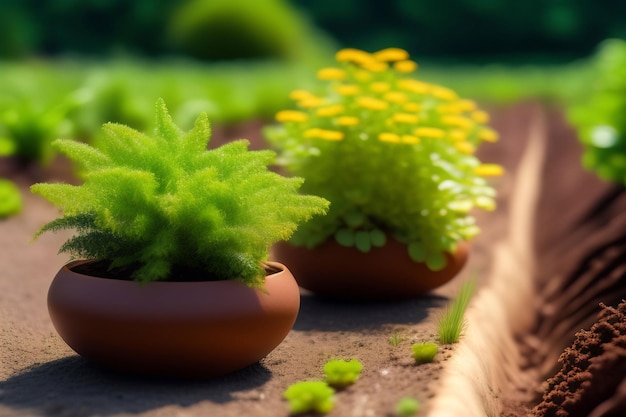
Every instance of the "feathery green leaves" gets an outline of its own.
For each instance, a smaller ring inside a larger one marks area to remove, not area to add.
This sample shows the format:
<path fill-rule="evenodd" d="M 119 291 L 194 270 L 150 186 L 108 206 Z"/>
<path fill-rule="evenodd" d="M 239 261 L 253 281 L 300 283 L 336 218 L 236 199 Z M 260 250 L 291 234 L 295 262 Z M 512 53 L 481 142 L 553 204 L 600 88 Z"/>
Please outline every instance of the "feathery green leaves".
<path fill-rule="evenodd" d="M 73 228 L 77 233 L 60 248 L 74 257 L 109 260 L 112 267 L 136 266 L 133 278 L 142 281 L 172 279 L 171 274 L 175 267 L 193 268 L 205 271 L 208 279 L 238 279 L 252 286 L 261 286 L 265 275 L 262 262 L 268 259 L 271 244 L 289 238 L 299 223 L 326 211 L 329 203 L 322 198 L 298 194 L 302 179 L 283 177 L 266 169 L 275 157 L 272 151 L 248 151 L 248 141 L 236 141 L 212 150 L 207 150 L 211 130 L 207 115 L 200 115 L 191 131 L 183 133 L 172 121 L 164 102 L 157 101 L 156 128 L 152 137 L 123 125 L 107 123 L 103 127 L 104 136 L 96 147 L 67 140 L 58 140 L 52 143 L 56 149 L 82 165 L 84 184 L 77 186 L 62 184 L 35 184 L 30 188 L 63 210 L 62 217 L 44 226 L 38 233 Z"/>

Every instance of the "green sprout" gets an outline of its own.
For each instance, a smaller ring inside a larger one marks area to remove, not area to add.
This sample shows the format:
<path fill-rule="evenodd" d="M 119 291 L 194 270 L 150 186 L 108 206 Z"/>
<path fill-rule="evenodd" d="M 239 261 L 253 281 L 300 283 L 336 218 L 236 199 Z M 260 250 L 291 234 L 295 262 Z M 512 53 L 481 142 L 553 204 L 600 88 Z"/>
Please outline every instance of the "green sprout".
<path fill-rule="evenodd" d="M 99 142 L 99 148 L 69 140 L 53 141 L 54 148 L 82 165 L 85 180 L 82 185 L 56 184 L 35 184 L 30 189 L 63 209 L 63 216 L 42 227 L 37 234 L 64 229 L 75 229 L 77 234 L 66 241 L 61 250 L 75 257 L 108 261 L 110 269 L 128 267 L 132 272 L 131 277 L 141 282 L 176 279 L 177 271 L 184 271 L 185 279 L 214 280 L 237 279 L 250 286 L 262 287 L 266 273 L 262 263 L 269 258 L 269 247 L 275 242 L 289 238 L 299 223 L 327 210 L 328 202 L 318 197 L 300 195 L 298 190 L 303 180 L 299 178 L 285 178 L 267 169 L 276 155 L 271 151 L 249 151 L 247 140 L 235 141 L 215 149 L 206 150 L 211 131 L 207 115 L 202 113 L 189 133 L 182 132 L 173 122 L 162 99 L 156 103 L 156 128 L 152 137 L 123 125 L 108 123 L 103 126 L 104 140 Z"/>
<path fill-rule="evenodd" d="M 398 331 L 394 331 L 388 340 L 390 344 L 394 347 L 397 347 L 400 343 L 404 341 L 405 339 Z"/>
<path fill-rule="evenodd" d="M 358 360 L 354 359 L 347 361 L 338 359 L 336 360 L 330 360 L 325 364 L 323 369 L 327 383 L 336 388 L 343 388 L 354 383 L 358 379 L 363 368 L 362 364 Z"/>
<path fill-rule="evenodd" d="M 465 325 L 464 314 L 475 289 L 475 281 L 471 280 L 462 284 L 458 296 L 448 305 L 443 314 L 438 320 L 437 327 L 439 338 L 439 342 L 443 344 L 448 344 L 457 343 Z"/>
<path fill-rule="evenodd" d="M 419 412 L 421 404 L 417 399 L 410 397 L 402 397 L 397 403 L 395 408 L 395 412 L 398 417 L 409 417 L 413 416 Z"/>
<path fill-rule="evenodd" d="M 22 208 L 22 200 L 19 189 L 15 184 L 8 180 L 4 179 L 0 179 L 0 219 L 11 216 L 20 212 Z"/>
<path fill-rule="evenodd" d="M 412 345 L 412 355 L 415 360 L 417 364 L 428 363 L 433 361 L 439 349 L 437 344 L 432 342 L 424 342 L 422 343 L 416 343 Z"/>
<path fill-rule="evenodd" d="M 290 412 L 293 414 L 312 412 L 323 414 L 330 412 L 333 408 L 335 403 L 334 395 L 335 391 L 326 382 L 318 381 L 303 381 L 292 384 L 284 393 L 283 397 L 289 401 Z"/>
<path fill-rule="evenodd" d="M 480 232 L 470 212 L 475 207 L 493 211 L 495 192 L 484 177 L 502 175 L 502 167 L 494 164 L 483 164 L 474 154 L 481 142 L 497 141 L 497 134 L 486 126 L 489 116 L 472 101 L 460 98 L 450 89 L 416 80 L 408 76 L 417 66 L 402 49 L 390 48 L 372 54 L 354 49 L 343 49 L 336 55 L 341 67 L 320 69 L 318 79 L 329 83 L 319 94 L 299 89 L 290 95 L 300 109 L 279 111 L 275 117 L 280 124 L 265 129 L 269 142 L 279 150 L 279 162 L 289 173 L 306 178 L 302 191 L 323 197 L 332 202 L 329 212 L 302 225 L 291 240 L 292 244 L 312 248 L 334 238 L 339 244 L 366 252 L 385 245 L 389 237 L 403 243 L 414 262 L 424 262 L 432 271 L 446 267 L 446 252 L 454 252 L 458 242 L 470 239 Z"/>

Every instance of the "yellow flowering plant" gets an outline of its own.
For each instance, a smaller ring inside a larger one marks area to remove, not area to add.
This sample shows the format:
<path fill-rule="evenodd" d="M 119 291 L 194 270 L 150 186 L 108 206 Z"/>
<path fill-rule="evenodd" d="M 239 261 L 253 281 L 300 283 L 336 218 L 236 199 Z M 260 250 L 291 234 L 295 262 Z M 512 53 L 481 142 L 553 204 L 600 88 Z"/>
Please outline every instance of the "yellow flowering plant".
<path fill-rule="evenodd" d="M 403 49 L 389 48 L 373 53 L 352 49 L 342 49 L 336 55 L 339 66 L 318 70 L 317 77 L 321 80 L 319 91 L 296 90 L 290 93 L 296 108 L 278 112 L 275 117 L 279 123 L 266 129 L 265 133 L 270 143 L 279 150 L 279 162 L 289 173 L 305 178 L 302 192 L 319 195 L 332 202 L 329 212 L 302 225 L 290 241 L 294 244 L 314 247 L 333 237 L 342 245 L 356 248 L 363 252 L 382 246 L 391 238 L 406 243 L 410 257 L 417 262 L 424 262 L 434 271 L 446 266 L 445 252 L 454 252 L 459 241 L 470 239 L 480 232 L 470 212 L 474 207 L 494 210 L 494 191 L 484 177 L 502 175 L 502 168 L 494 164 L 483 164 L 475 155 L 475 150 L 483 141 L 492 142 L 498 139 L 496 132 L 487 126 L 488 114 L 478 108 L 475 102 L 460 98 L 451 89 L 417 80 L 412 75 L 418 66 Z"/>

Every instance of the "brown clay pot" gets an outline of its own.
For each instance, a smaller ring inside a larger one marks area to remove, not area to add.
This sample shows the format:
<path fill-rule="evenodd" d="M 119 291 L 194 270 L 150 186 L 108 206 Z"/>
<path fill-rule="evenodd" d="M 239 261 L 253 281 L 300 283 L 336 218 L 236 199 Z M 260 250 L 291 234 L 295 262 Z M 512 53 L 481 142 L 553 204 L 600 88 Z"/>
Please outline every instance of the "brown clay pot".
<path fill-rule="evenodd" d="M 318 295 L 337 298 L 367 300 L 394 300 L 414 298 L 424 294 L 446 283 L 458 274 L 467 261 L 469 246 L 467 242 L 460 242 L 455 253 L 446 255 L 448 265 L 440 271 L 432 271 L 423 263 L 416 263 L 408 255 L 406 246 L 393 239 L 388 239 L 386 245 L 380 248 L 373 248 L 367 253 L 363 253 L 355 248 L 341 246 L 335 240 L 330 240 L 313 249 L 293 246 L 286 242 L 281 242 L 273 247 L 273 260 L 288 262 L 300 286 Z"/>
<path fill-rule="evenodd" d="M 300 301 L 298 286 L 289 270 L 279 263 L 269 262 L 264 291 L 234 281 L 158 282 L 142 284 L 132 281 L 96 277 L 75 273 L 72 268 L 87 261 L 75 261 L 63 267 L 54 278 L 48 293 L 48 306 L 52 321 L 59 334 L 71 348 L 84 357 L 107 367 L 127 372 L 188 378 L 207 378 L 226 374 L 255 363 L 272 351 L 289 333 L 297 317 Z"/>

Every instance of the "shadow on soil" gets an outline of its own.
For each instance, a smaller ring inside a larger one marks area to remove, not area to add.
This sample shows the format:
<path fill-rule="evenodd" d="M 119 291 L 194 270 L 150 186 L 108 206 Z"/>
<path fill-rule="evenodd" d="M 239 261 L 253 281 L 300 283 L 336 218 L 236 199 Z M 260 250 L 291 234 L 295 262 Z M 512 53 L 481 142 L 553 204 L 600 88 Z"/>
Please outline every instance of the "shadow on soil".
<path fill-rule="evenodd" d="M 109 415 L 121 413 L 137 414 L 170 405 L 189 406 L 204 401 L 224 403 L 234 400 L 233 393 L 259 387 L 271 378 L 271 372 L 265 367 L 258 363 L 229 375 L 207 381 L 187 381 L 183 384 L 178 380 L 130 376 L 119 374 L 99 368 L 78 356 L 72 356 L 33 367 L 0 383 L 0 404 L 18 410 L 35 410 L 43 415 L 76 416 Z"/>
<path fill-rule="evenodd" d="M 383 302 L 375 301 L 348 301 L 321 297 L 306 292 L 301 295 L 300 313 L 293 330 L 305 331 L 318 330 L 322 331 L 371 330 L 390 325 L 397 324 L 407 325 L 420 323 L 427 318 L 431 309 L 440 308 L 447 302 L 447 298 L 434 294 L 429 294 L 423 297 L 411 300 Z"/>

